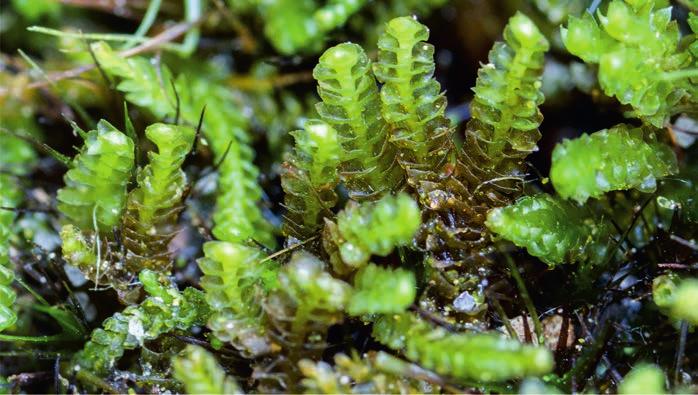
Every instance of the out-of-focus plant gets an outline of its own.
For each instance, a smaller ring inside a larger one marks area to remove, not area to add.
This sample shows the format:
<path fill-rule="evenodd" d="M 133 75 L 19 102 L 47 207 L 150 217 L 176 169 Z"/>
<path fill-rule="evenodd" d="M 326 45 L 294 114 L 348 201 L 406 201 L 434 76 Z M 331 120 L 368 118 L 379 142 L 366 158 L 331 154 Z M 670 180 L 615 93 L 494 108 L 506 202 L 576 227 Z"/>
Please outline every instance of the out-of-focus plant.
<path fill-rule="evenodd" d="M 218 363 L 213 355 L 201 347 L 190 345 L 184 350 L 183 355 L 173 359 L 172 363 L 174 370 L 174 375 L 184 386 L 188 394 L 238 394 L 243 393 L 238 385 L 233 378 L 227 376 Z"/>
<path fill-rule="evenodd" d="M 599 65 L 599 81 L 605 93 L 632 107 L 631 115 L 638 117 L 657 127 L 663 126 L 671 115 L 685 111 L 694 113 L 698 100 L 695 80 L 698 76 L 695 55 L 681 45 L 681 36 L 677 23 L 671 20 L 671 7 L 657 9 L 655 0 L 632 1 L 624 0 L 612 0 L 605 14 L 598 10 L 595 18 L 590 12 L 579 18 L 571 16 L 566 27 L 561 30 L 564 43 L 568 50 L 588 63 Z"/>

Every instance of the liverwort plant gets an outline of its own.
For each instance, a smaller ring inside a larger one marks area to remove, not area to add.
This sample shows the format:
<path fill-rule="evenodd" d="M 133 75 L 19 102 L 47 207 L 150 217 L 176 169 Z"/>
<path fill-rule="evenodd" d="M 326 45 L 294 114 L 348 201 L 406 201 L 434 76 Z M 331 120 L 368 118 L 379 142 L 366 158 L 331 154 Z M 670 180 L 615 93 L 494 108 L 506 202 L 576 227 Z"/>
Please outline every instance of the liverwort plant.
<path fill-rule="evenodd" d="M 446 0 L 273 0 L 102 2 L 12 0 L 4 10 L 0 90 L 0 392 L 123 393 L 475 393 L 697 392 L 698 344 L 693 339 L 697 318 L 698 156 L 694 135 L 698 132 L 698 6 L 692 1 L 640 0 L 507 2 L 507 7 Z"/>

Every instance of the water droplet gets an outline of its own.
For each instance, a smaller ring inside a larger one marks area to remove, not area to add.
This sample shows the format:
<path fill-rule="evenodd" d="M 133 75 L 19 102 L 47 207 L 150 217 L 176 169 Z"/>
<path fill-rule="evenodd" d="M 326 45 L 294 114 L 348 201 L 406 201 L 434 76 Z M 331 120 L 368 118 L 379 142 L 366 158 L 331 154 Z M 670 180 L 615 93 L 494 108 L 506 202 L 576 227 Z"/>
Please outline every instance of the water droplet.
<path fill-rule="evenodd" d="M 129 320 L 128 327 L 128 336 L 134 338 L 137 342 L 137 343 L 142 345 L 145 337 L 145 333 L 142 321 L 137 317 L 133 317 Z"/>
<path fill-rule="evenodd" d="M 656 179 L 651 176 L 647 176 L 637 188 L 639 190 L 642 192 L 652 192 L 657 189 L 656 188 L 657 184 L 656 183 Z"/>
<path fill-rule="evenodd" d="M 469 313 L 474 312 L 478 304 L 470 293 L 466 291 L 464 291 L 454 300 L 453 305 L 456 310 L 460 312 Z"/>

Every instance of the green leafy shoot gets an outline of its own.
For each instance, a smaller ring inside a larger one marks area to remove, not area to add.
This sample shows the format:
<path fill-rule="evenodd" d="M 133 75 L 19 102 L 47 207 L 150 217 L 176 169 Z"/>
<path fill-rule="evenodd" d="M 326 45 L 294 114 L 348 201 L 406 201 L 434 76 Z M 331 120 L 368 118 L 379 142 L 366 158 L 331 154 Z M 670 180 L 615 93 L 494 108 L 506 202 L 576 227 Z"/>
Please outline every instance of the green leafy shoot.
<path fill-rule="evenodd" d="M 672 7 L 656 9 L 655 5 L 661 3 L 654 0 L 612 0 L 605 15 L 598 11 L 596 18 L 587 12 L 582 18 L 570 17 L 567 27 L 560 30 L 564 44 L 571 53 L 580 57 L 586 62 L 599 65 L 599 82 L 605 93 L 616 98 L 623 104 L 629 104 L 633 110 L 631 114 L 640 118 L 657 127 L 662 127 L 671 116 L 698 103 L 694 79 L 698 76 L 695 60 L 689 51 L 682 48 L 679 28 L 676 22 L 671 20 Z"/>
<path fill-rule="evenodd" d="M 543 56 L 549 47 L 548 42 L 532 21 L 522 13 L 517 13 L 509 21 L 504 31 L 504 42 L 496 42 L 488 56 L 489 62 L 479 69 L 477 82 L 473 90 L 475 94 L 471 105 L 472 119 L 468 124 L 468 130 L 477 141 L 477 146 L 468 145 L 464 148 L 467 155 L 476 157 L 478 145 L 488 160 L 478 166 L 497 168 L 500 161 L 524 157 L 537 149 L 536 144 L 541 136 L 538 128 L 543 118 L 539 108 L 545 98 L 541 92 L 541 77 L 544 60 Z"/>
<path fill-rule="evenodd" d="M 357 272 L 354 278 L 354 290 L 347 307 L 347 311 L 350 315 L 377 314 L 392 314 L 404 312 L 413 302 L 416 296 L 416 281 L 413 273 L 403 269 L 392 270 L 369 263 Z"/>
<path fill-rule="evenodd" d="M 655 365 L 647 364 L 638 364 L 624 377 L 617 391 L 621 394 L 662 394 L 666 393 L 665 386 L 665 376 L 663 371 Z"/>
<path fill-rule="evenodd" d="M 183 384 L 187 394 L 241 394 L 243 393 L 238 385 L 233 378 L 227 376 L 213 355 L 200 346 L 188 345 L 180 356 L 173 358 L 172 363 L 175 378 Z"/>
<path fill-rule="evenodd" d="M 256 183 L 258 171 L 252 162 L 254 154 L 249 146 L 249 137 L 246 131 L 247 123 L 233 94 L 217 78 L 218 73 L 207 64 L 200 65 L 203 74 L 195 76 L 181 74 L 174 80 L 166 67 L 156 68 L 150 59 L 142 57 L 124 58 L 110 48 L 106 43 L 98 42 L 91 45 L 92 50 L 103 71 L 108 75 L 122 80 L 116 87 L 125 94 L 128 101 L 148 110 L 156 117 L 160 119 L 177 114 L 177 95 L 179 99 L 181 116 L 191 126 L 197 125 L 204 107 L 207 108 L 203 124 L 203 133 L 219 166 L 217 206 L 214 216 L 213 234 L 217 239 L 234 242 L 242 242 L 254 239 L 269 247 L 275 244 L 270 224 L 265 221 L 257 204 L 262 194 L 260 186 Z"/>
<path fill-rule="evenodd" d="M 140 304 L 131 306 L 104 321 L 102 327 L 93 331 L 91 338 L 80 352 L 74 355 L 73 362 L 77 369 L 86 369 L 97 375 L 106 375 L 114 368 L 116 363 L 126 350 L 134 349 L 143 345 L 145 341 L 155 339 L 161 335 L 176 329 L 187 330 L 196 325 L 200 325 L 208 319 L 209 311 L 201 292 L 192 288 L 187 288 L 184 292 L 180 292 L 171 286 L 164 286 L 159 283 L 158 274 L 146 270 L 141 273 L 139 277 L 145 288 L 151 295 Z"/>
<path fill-rule="evenodd" d="M 322 227 L 323 218 L 332 216 L 331 209 L 335 206 L 337 199 L 335 189 L 339 181 L 337 170 L 340 160 L 341 151 L 337 133 L 331 126 L 321 121 L 309 120 L 306 124 L 304 130 L 292 132 L 296 142 L 295 154 L 289 156 L 284 164 L 281 175 L 283 188 L 286 193 L 285 200 L 286 214 L 283 228 L 286 235 L 302 241 L 312 237 Z"/>
<path fill-rule="evenodd" d="M 395 247 L 409 245 L 420 224 L 420 214 L 416 202 L 406 194 L 400 194 L 394 197 L 387 196 L 374 203 L 365 203 L 361 204 L 351 203 L 341 212 L 337 216 L 336 223 L 327 221 L 324 238 L 325 249 L 334 256 L 333 263 L 335 270 L 344 271 L 347 267 L 356 269 L 365 265 L 372 255 L 387 256 Z"/>
<path fill-rule="evenodd" d="M 137 175 L 138 187 L 129 193 L 126 214 L 123 219 L 124 227 L 123 234 L 126 247 L 126 264 L 136 271 L 146 268 L 168 273 L 171 262 L 168 245 L 174 235 L 178 217 L 183 207 L 182 203 L 188 188 L 186 176 L 181 168 L 185 159 L 193 147 L 195 130 L 187 126 L 180 126 L 157 123 L 146 127 L 145 135 L 157 146 L 157 152 L 148 152 L 149 163 Z"/>
<path fill-rule="evenodd" d="M 236 347 L 251 355 L 262 355 L 271 351 L 272 347 L 271 341 L 264 334 L 259 297 L 277 286 L 278 267 L 272 260 L 260 265 L 262 255 L 258 249 L 240 244 L 212 240 L 204 245 L 205 257 L 198 260 L 199 267 L 204 275 L 201 280 L 201 286 L 205 290 L 206 300 L 214 312 L 207 324 L 221 341 L 229 341 Z"/>
<path fill-rule="evenodd" d="M 653 131 L 641 128 L 633 128 L 627 125 L 621 124 L 607 130 L 603 130 L 571 140 L 567 140 L 556 146 L 553 152 L 550 175 L 553 185 L 560 196 L 573 199 L 582 204 L 590 198 L 599 198 L 607 191 L 630 189 L 634 188 L 644 192 L 654 192 L 657 186 L 657 179 L 677 172 L 677 159 L 671 149 L 666 145 L 658 141 Z"/>
<path fill-rule="evenodd" d="M 606 220 L 596 218 L 583 208 L 559 198 L 544 194 L 520 198 L 514 205 L 492 209 L 488 214 L 486 224 L 491 231 L 521 247 L 525 247 L 530 255 L 538 257 L 552 267 L 563 263 L 578 262 L 602 263 L 610 249 L 612 225 Z"/>
<path fill-rule="evenodd" d="M 547 349 L 524 344 L 512 339 L 508 339 L 493 333 L 450 333 L 441 328 L 432 328 L 425 322 L 408 313 L 399 315 L 387 315 L 380 318 L 374 326 L 373 333 L 377 340 L 393 349 L 403 350 L 406 356 L 426 368 L 441 374 L 447 374 L 458 378 L 486 382 L 507 380 L 518 377 L 547 374 L 553 368 L 553 357 Z"/>
<path fill-rule="evenodd" d="M 374 200 L 394 190 L 402 181 L 402 172 L 396 162 L 394 147 L 388 141 L 388 128 L 380 113 L 380 102 L 378 89 L 371 70 L 371 64 L 362 47 L 352 43 L 342 43 L 325 51 L 313 71 L 313 75 L 318 83 L 318 92 L 323 101 L 316 106 L 321 118 L 336 129 L 341 143 L 342 177 L 351 198 L 358 201 L 369 199 Z"/>
<path fill-rule="evenodd" d="M 410 17 L 399 17 L 389 21 L 378 42 L 378 60 L 373 66 L 376 77 L 383 85 L 380 93 L 381 103 L 381 112 L 390 129 L 392 141 L 398 149 L 398 161 L 407 172 L 408 178 L 415 182 L 420 173 L 410 173 L 411 169 L 418 170 L 439 172 L 444 165 L 452 159 L 450 122 L 445 116 L 446 101 L 439 84 L 433 77 L 435 66 L 433 58 L 434 50 L 433 45 L 426 43 L 429 33 L 426 27 Z"/>
<path fill-rule="evenodd" d="M 97 129 L 89 132 L 84 136 L 85 144 L 72 162 L 71 168 L 64 177 L 66 186 L 58 191 L 58 209 L 74 224 L 84 230 L 108 231 L 119 223 L 126 199 L 126 187 L 131 178 L 134 165 L 134 144 L 131 139 L 106 121 L 102 120 L 97 124 Z"/>

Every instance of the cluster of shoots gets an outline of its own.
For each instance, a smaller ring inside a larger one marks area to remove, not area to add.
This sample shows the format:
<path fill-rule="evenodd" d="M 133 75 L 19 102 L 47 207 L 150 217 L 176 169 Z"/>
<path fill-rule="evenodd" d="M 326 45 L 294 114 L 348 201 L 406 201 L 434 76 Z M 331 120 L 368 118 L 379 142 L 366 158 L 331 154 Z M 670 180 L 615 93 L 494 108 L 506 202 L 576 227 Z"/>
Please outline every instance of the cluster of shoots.
<path fill-rule="evenodd" d="M 607 0 L 586 9 L 573 1 L 513 1 L 519 10 L 503 18 L 487 5 L 487 21 L 505 19 L 499 35 L 466 43 L 470 49 L 492 45 L 488 53 L 481 51 L 477 73 L 453 81 L 446 73 L 452 60 L 478 62 L 441 43 L 445 31 L 468 35 L 473 11 L 456 1 L 260 0 L 149 2 L 136 6 L 17 0 L 0 17 L 19 23 L 47 22 L 30 28 L 43 42 L 11 36 L 11 45 L 28 47 L 0 59 L 0 391 L 199 393 L 428 393 L 689 392 L 698 390 L 698 344 L 692 334 L 698 322 L 698 143 L 698 4 L 682 0 L 674 9 L 661 0 Z M 139 21 L 135 34 L 74 32 L 60 18 L 100 30 L 115 28 L 90 18 L 90 12 L 104 12 Z M 563 82 L 581 73 L 588 77 L 586 94 Z"/>

